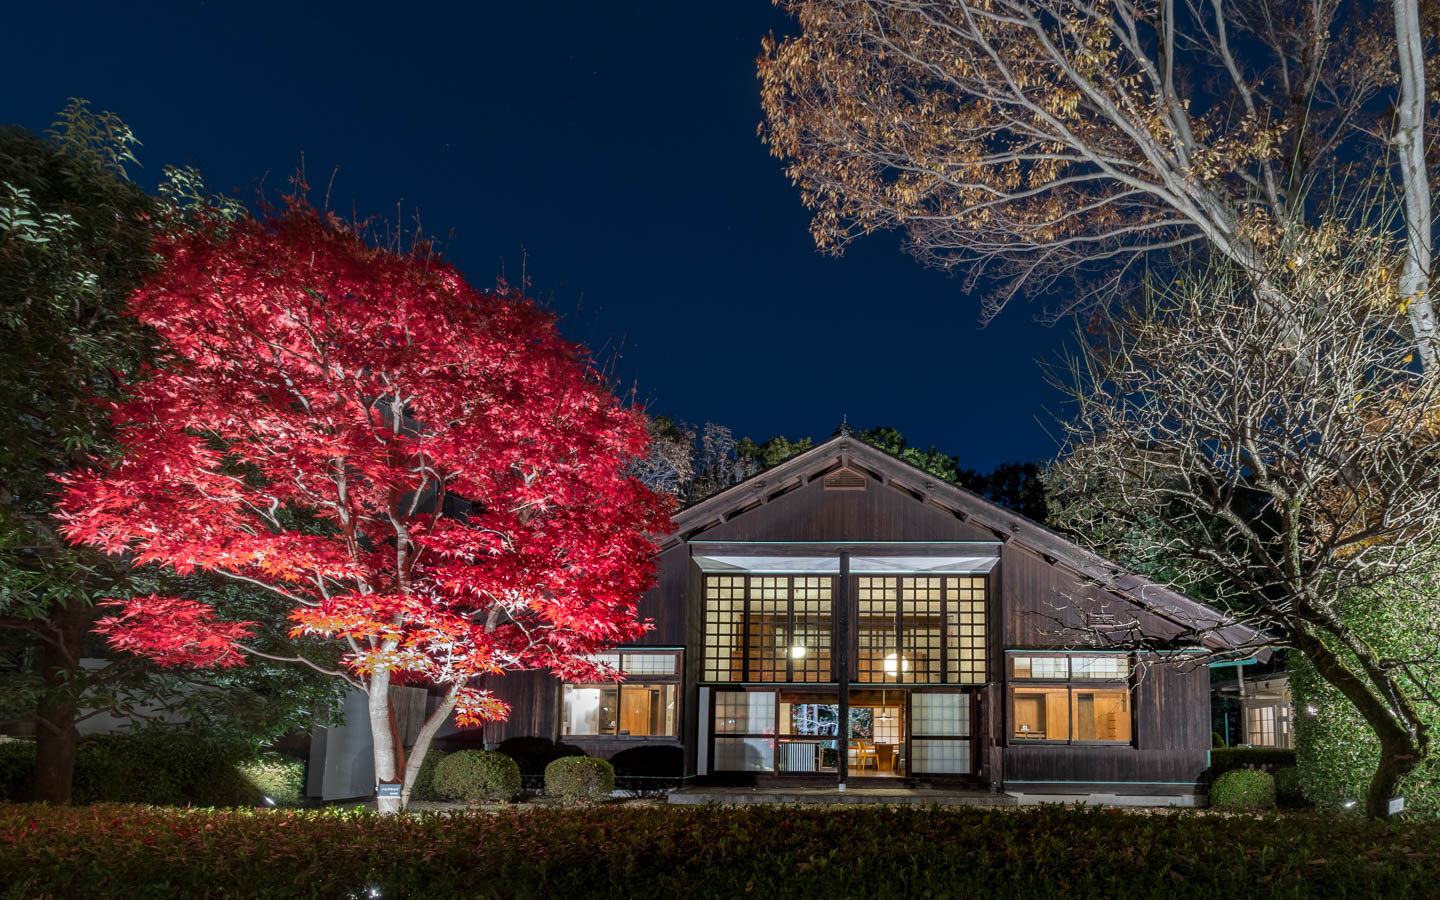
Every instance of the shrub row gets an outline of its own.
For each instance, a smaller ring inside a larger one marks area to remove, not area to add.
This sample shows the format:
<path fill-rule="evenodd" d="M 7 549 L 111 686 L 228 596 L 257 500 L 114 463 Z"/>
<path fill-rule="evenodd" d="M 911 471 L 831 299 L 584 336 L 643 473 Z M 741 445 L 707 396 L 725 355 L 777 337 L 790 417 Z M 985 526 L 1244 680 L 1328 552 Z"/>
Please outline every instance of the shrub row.
<path fill-rule="evenodd" d="M 1267 748 L 1219 748 L 1210 750 L 1210 776 L 1212 780 L 1224 773 L 1236 769 L 1254 769 L 1274 773 L 1277 769 L 1296 766 L 1296 754 L 1294 750 Z"/>
<path fill-rule="evenodd" d="M 704 897 L 766 896 L 891 898 L 904 896 L 1109 897 L 1429 897 L 1440 872 L 1440 823 L 1376 823 L 1311 813 L 1211 816 L 1185 812 L 1151 816 L 1111 810 L 1046 807 L 1028 809 L 832 807 L 648 807 L 604 805 L 383 817 L 356 811 L 207 811 L 105 806 L 70 809 L 0 805 L 0 894 L 12 897 L 56 896 L 193 897 Z"/>
<path fill-rule="evenodd" d="M 479 750 L 462 750 L 442 756 L 431 768 L 433 774 L 427 781 L 424 762 L 411 795 L 415 800 L 432 798 L 473 802 L 513 800 L 521 793 L 521 767 L 510 757 L 497 751 Z M 545 794 L 570 799 L 591 799 L 609 796 L 614 789 L 615 774 L 610 762 L 579 756 L 567 756 L 552 760 L 544 770 Z"/>
<path fill-rule="evenodd" d="M 296 804 L 303 799 L 304 764 L 299 760 L 278 754 L 255 755 L 252 749 L 211 743 L 189 734 L 157 735 L 101 735 L 85 741 L 77 749 L 72 791 L 74 803 L 130 802 L 161 805 L 236 806 L 259 806 L 267 796 L 279 804 Z M 0 742 L 0 799 L 27 800 L 35 762 L 35 744 L 27 741 Z"/>

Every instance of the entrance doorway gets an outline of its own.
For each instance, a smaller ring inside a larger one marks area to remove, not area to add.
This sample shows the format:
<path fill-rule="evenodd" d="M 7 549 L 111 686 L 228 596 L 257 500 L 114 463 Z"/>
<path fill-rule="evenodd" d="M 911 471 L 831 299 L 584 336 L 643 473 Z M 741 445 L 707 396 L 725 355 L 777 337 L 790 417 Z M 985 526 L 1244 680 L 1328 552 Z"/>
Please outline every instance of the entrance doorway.
<path fill-rule="evenodd" d="M 850 691 L 850 725 L 847 740 L 848 775 L 853 778 L 903 778 L 906 773 L 906 749 L 909 731 L 906 716 L 906 691 L 874 688 Z"/>

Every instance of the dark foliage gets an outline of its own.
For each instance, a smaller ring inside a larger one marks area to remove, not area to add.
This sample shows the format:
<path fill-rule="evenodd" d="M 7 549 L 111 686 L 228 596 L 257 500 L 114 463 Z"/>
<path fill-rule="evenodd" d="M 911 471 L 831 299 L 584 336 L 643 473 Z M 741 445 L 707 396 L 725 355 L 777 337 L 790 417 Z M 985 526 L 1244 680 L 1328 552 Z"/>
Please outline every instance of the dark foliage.
<path fill-rule="evenodd" d="M 1432 897 L 1440 867 L 1440 824 L 1364 822 L 1311 813 L 1139 815 L 1118 810 L 1045 808 L 1016 810 L 853 807 L 655 808 L 606 805 L 388 817 L 365 812 L 208 812 L 111 806 L 64 810 L 37 806 L 0 806 L 0 892 L 9 897 L 244 898 L 295 897 L 636 897 L 865 897 L 1152 898 L 1277 897 Z"/>

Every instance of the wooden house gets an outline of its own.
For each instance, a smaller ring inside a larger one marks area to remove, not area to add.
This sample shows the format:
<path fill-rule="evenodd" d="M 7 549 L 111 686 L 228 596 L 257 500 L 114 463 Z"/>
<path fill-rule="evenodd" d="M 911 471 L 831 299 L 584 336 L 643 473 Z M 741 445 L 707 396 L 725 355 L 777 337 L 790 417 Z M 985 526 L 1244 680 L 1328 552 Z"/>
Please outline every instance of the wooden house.
<path fill-rule="evenodd" d="M 611 661 L 627 673 L 622 683 L 566 684 L 543 672 L 505 675 L 490 686 L 513 707 L 509 721 L 486 726 L 488 747 L 517 738 L 544 738 L 604 758 L 667 747 L 687 782 L 982 787 L 1017 795 L 1194 797 L 1211 745 L 1209 672 L 1189 659 L 1196 649 L 1248 644 L 1256 636 L 1201 604 L 1120 569 L 1052 531 L 844 434 L 678 513 L 658 555 L 658 583 L 641 603 L 641 614 L 655 623 L 645 640 L 617 649 Z"/>

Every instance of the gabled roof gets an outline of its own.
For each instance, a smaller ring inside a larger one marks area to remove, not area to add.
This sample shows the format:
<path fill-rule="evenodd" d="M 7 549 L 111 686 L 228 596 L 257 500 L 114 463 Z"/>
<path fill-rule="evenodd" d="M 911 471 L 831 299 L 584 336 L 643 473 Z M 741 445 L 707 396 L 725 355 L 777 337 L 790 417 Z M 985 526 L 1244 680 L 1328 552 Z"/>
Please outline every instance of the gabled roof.
<path fill-rule="evenodd" d="M 1133 573 L 1040 524 L 964 488 L 944 480 L 844 432 L 815 447 L 678 512 L 672 519 L 676 531 L 661 544 L 666 547 L 696 538 L 705 531 L 840 468 L 859 469 L 879 483 L 895 487 L 966 522 L 988 530 L 1004 543 L 1012 541 L 1037 553 L 1048 562 L 1063 564 L 1103 589 L 1188 630 L 1207 635 L 1206 644 L 1220 648 L 1248 648 L 1264 645 L 1263 635 L 1216 610 L 1167 587 Z"/>

